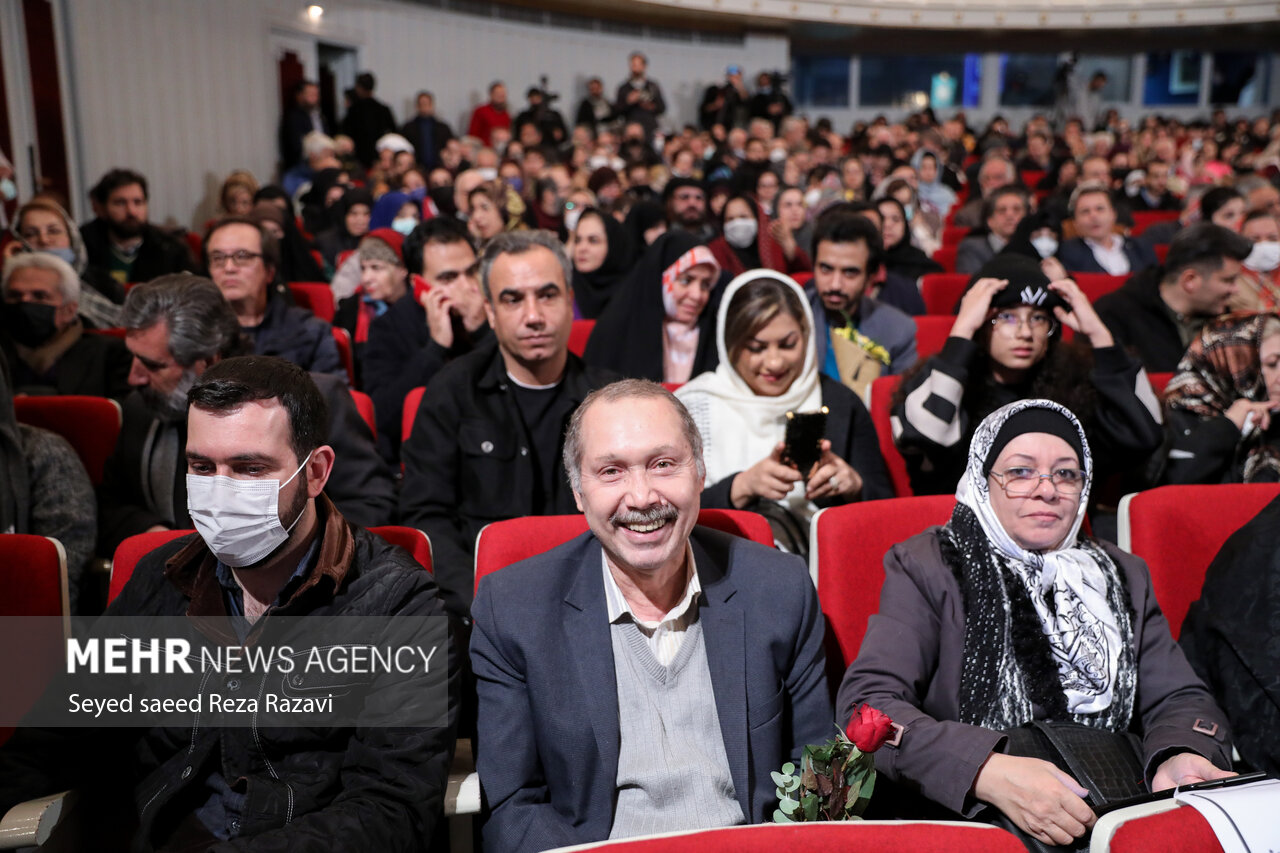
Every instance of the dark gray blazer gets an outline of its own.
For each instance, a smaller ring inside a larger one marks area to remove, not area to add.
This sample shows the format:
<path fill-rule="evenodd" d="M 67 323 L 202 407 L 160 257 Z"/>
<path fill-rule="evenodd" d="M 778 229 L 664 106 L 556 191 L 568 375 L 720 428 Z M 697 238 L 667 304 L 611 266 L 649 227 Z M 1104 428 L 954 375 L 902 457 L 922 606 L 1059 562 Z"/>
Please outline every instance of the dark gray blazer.
<path fill-rule="evenodd" d="M 602 571 L 601 544 L 591 533 L 482 579 L 472 609 L 471 657 L 479 696 L 477 769 L 491 814 L 484 829 L 485 850 L 522 853 L 607 839 L 612 826 L 620 740 L 616 682 Z M 777 802 L 769 772 L 798 757 L 803 745 L 822 743 L 835 735 L 824 673 L 824 621 L 804 562 L 741 538 L 700 527 L 690 537 L 702 592 L 699 611 L 722 736 L 739 805 L 750 823 L 767 820 Z"/>
<path fill-rule="evenodd" d="M 942 560 L 935 527 L 896 546 L 887 554 L 879 614 L 871 616 L 858 656 L 846 673 L 835 704 L 845 719 L 860 702 L 866 702 L 905 726 L 899 747 L 885 747 L 876 753 L 876 769 L 942 805 L 971 818 L 983 805 L 968 795 L 985 759 L 1004 744 L 1002 733 L 959 722 L 959 690 L 963 667 L 965 614 L 959 582 Z M 1132 730 L 1142 736 L 1148 784 L 1160 761 L 1177 752 L 1196 752 L 1223 768 L 1229 767 L 1230 745 L 1228 721 L 1184 658 L 1154 597 L 1146 563 L 1106 543 L 1102 545 L 1120 569 L 1136 612 L 1133 625 L 1138 674 Z M 1215 738 L 1193 731 L 1198 719 L 1218 727 Z"/>

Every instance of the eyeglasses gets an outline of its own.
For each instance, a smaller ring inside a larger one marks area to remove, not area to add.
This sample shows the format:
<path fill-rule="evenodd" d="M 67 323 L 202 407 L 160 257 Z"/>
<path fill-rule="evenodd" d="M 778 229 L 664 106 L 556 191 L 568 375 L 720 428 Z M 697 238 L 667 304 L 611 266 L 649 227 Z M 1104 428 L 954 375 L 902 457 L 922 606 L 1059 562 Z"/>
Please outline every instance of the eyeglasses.
<path fill-rule="evenodd" d="M 1034 313 L 1024 319 L 1016 313 L 1007 311 L 997 312 L 990 323 L 997 328 L 1011 334 L 1015 333 L 1021 324 L 1025 322 L 1033 334 L 1041 334 L 1050 335 L 1058 329 L 1058 323 L 1056 319 L 1042 313 Z"/>
<path fill-rule="evenodd" d="M 211 252 L 208 257 L 211 268 L 222 267 L 227 261 L 231 261 L 236 268 L 246 266 L 256 259 L 262 258 L 264 254 L 241 249 L 231 253 L 217 252 Z"/>
<path fill-rule="evenodd" d="M 1056 469 L 1047 474 L 1041 474 L 1037 469 L 1021 467 L 1008 468 L 1003 472 L 992 472 L 991 476 L 995 478 L 1008 497 L 1023 497 L 1034 493 L 1039 487 L 1042 480 L 1048 479 L 1059 494 L 1068 495 L 1076 495 L 1081 493 L 1085 482 L 1085 474 L 1081 469 L 1065 468 Z"/>

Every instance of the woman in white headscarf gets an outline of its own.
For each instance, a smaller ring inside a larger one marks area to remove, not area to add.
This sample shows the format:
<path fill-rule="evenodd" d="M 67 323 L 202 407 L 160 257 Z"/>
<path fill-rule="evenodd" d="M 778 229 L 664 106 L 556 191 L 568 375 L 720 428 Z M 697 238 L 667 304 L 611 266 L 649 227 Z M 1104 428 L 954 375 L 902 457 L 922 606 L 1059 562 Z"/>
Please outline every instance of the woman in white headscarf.
<path fill-rule="evenodd" d="M 779 543 L 794 553 L 806 552 L 808 521 L 819 507 L 893 496 L 869 413 L 854 392 L 818 373 L 813 332 L 814 324 L 810 306 L 801 288 L 787 275 L 759 268 L 739 275 L 729 283 L 721 302 L 716 326 L 719 365 L 679 388 L 675 395 L 687 406 L 703 437 L 707 484 L 702 506 L 753 509 L 770 517 Z M 810 412 L 828 408 L 820 458 L 812 471 L 801 471 L 785 457 L 783 442 L 788 412 Z"/>
<path fill-rule="evenodd" d="M 975 432 L 951 521 L 895 546 L 887 555 L 879 613 L 871 618 L 857 658 L 846 673 L 836 703 L 840 714 L 864 701 L 888 714 L 903 728 L 897 747 L 877 753 L 877 769 L 937 804 L 970 818 L 990 806 L 1042 844 L 1067 844 L 1085 835 L 1095 818 L 1078 781 L 1045 760 L 1006 753 L 1010 737 L 1031 721 L 1071 722 L 1105 732 L 1138 734 L 1145 782 L 1153 791 L 1229 775 L 1230 740 L 1226 719 L 1176 646 L 1153 594 L 1145 563 L 1113 546 L 1080 536 L 1094 466 L 1083 428 L 1069 409 L 1045 399 L 1011 402 L 987 416 Z"/>

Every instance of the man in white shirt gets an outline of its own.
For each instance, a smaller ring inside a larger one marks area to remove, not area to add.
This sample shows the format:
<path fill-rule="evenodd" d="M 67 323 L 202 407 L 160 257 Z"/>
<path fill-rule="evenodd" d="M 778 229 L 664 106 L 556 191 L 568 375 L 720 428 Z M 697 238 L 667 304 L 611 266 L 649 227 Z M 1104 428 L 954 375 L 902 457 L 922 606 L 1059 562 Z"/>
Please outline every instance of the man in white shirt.
<path fill-rule="evenodd" d="M 1117 216 L 1109 188 L 1099 183 L 1083 183 L 1075 191 L 1070 199 L 1069 212 L 1073 219 L 1077 236 L 1064 242 L 1059 251 L 1059 258 L 1068 271 L 1126 276 L 1157 265 L 1158 261 L 1151 248 L 1115 232 Z"/>

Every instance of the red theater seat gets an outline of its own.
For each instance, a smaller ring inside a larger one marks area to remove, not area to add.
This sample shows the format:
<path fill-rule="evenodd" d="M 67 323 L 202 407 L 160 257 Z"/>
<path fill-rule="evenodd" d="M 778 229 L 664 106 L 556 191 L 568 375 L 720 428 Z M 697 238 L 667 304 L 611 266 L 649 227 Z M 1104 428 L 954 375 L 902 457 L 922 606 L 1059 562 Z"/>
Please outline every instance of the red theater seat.
<path fill-rule="evenodd" d="M 356 385 L 356 378 L 354 366 L 353 348 L 350 333 L 344 328 L 337 326 L 332 326 L 331 331 L 341 360 L 348 377 L 349 385 L 353 389 Z"/>
<path fill-rule="evenodd" d="M 68 587 L 65 550 L 55 538 L 24 534 L 2 534 L 0 538 L 0 641 L 4 648 L 5 661 L 0 667 L 0 720 L 16 721 L 26 714 L 45 691 L 53 675 L 65 666 L 64 645 L 70 634 Z M 0 726 L 0 745 L 12 735 L 12 728 Z"/>
<path fill-rule="evenodd" d="M 931 315 L 954 315 L 956 307 L 971 277 L 969 274 L 953 273 L 937 273 L 924 275 L 921 279 L 921 294 L 926 307 L 926 312 Z"/>
<path fill-rule="evenodd" d="M 956 316 L 949 315 L 925 315 L 913 317 L 917 329 L 916 336 L 917 356 L 920 361 L 939 352 L 945 343 L 956 320 Z"/>
<path fill-rule="evenodd" d="M 508 565 L 552 549 L 587 531 L 588 525 L 584 515 L 559 515 L 555 516 L 531 516 L 494 522 L 485 526 L 477 536 L 475 580 L 477 588 L 481 578 Z M 770 547 L 774 545 L 772 530 L 764 517 L 756 513 L 739 510 L 704 509 L 699 512 L 698 524 L 740 536 Z"/>
<path fill-rule="evenodd" d="M 869 616 L 877 612 L 884 578 L 884 556 L 891 547 L 931 527 L 948 522 L 955 504 L 954 495 L 939 495 L 861 502 L 822 510 L 814 517 L 811 529 L 810 564 L 817 586 L 820 603 L 829 627 L 828 645 L 829 673 L 842 672 L 855 658 L 865 633 Z"/>
<path fill-rule="evenodd" d="M 1157 223 L 1175 221 L 1180 217 L 1180 211 L 1141 211 L 1133 213 L 1134 226 L 1131 232 L 1131 236 L 1136 237 L 1140 235 L 1148 228 Z"/>
<path fill-rule="evenodd" d="M 958 249 L 957 245 L 943 245 L 933 253 L 932 259 L 942 266 L 946 272 L 955 273 L 955 265 L 957 257 Z"/>
<path fill-rule="evenodd" d="M 412 433 L 412 428 L 425 391 L 425 386 L 419 386 L 410 390 L 404 400 L 401 423 L 402 427 L 401 441 L 407 441 Z"/>
<path fill-rule="evenodd" d="M 872 384 L 870 412 L 876 431 L 880 450 L 890 477 L 896 498 L 908 497 L 913 494 L 905 461 L 893 441 L 891 426 L 891 400 L 901 381 L 901 376 L 886 376 L 875 380 Z"/>
<path fill-rule="evenodd" d="M 1128 280 L 1129 276 L 1115 276 L 1097 273 L 1078 273 L 1071 273 L 1071 277 L 1080 287 L 1082 291 L 1091 303 L 1103 296 L 1119 288 Z"/>
<path fill-rule="evenodd" d="M 1154 592 L 1176 640 L 1191 603 L 1198 599 L 1207 568 L 1228 538 L 1280 494 L 1280 484 L 1221 484 L 1217 485 L 1177 485 L 1165 486 L 1125 496 L 1119 504 L 1118 541 L 1120 547 L 1144 559 L 1149 567 Z"/>
<path fill-rule="evenodd" d="M 96 486 L 102 483 L 105 463 L 114 450 L 121 426 L 122 414 L 119 404 L 109 398 L 66 395 L 68 396 L 19 397 L 14 400 L 15 417 L 19 422 L 49 430 L 60 435 L 70 443 L 84 465 L 92 484 Z"/>
<path fill-rule="evenodd" d="M 322 282 L 290 282 L 288 287 L 297 305 L 310 311 L 318 317 L 328 323 L 333 323 L 336 313 L 336 307 L 332 289 L 329 284 Z"/>
<path fill-rule="evenodd" d="M 373 401 L 369 395 L 359 391 L 351 390 L 350 393 L 358 411 L 362 418 L 368 425 L 376 443 L 377 438 L 376 417 Z"/>
<path fill-rule="evenodd" d="M 582 357 L 596 321 L 589 319 L 573 320 L 568 343 L 568 349 L 577 356 Z"/>

